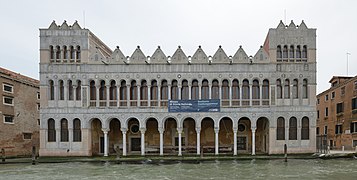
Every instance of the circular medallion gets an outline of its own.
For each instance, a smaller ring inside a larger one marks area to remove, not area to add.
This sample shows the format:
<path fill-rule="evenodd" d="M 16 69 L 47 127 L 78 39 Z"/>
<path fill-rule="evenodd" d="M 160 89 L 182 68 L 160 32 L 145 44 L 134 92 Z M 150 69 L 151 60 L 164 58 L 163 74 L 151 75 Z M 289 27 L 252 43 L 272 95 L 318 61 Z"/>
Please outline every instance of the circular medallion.
<path fill-rule="evenodd" d="M 202 75 L 200 74 L 197 76 L 200 78 L 202 78 Z"/>
<path fill-rule="evenodd" d="M 263 74 L 259 74 L 259 77 L 262 78 L 263 76 Z"/>
<path fill-rule="evenodd" d="M 126 78 L 129 79 L 130 77 L 130 75 L 126 75 Z"/>
<path fill-rule="evenodd" d="M 85 75 L 83 75 L 82 78 L 85 79 L 88 77 Z"/>
<path fill-rule="evenodd" d="M 179 74 L 178 73 L 177 78 L 181 78 L 181 75 Z"/>
<path fill-rule="evenodd" d="M 107 75 L 105 75 L 105 78 L 108 79 L 110 77 Z"/>
<path fill-rule="evenodd" d="M 157 76 L 157 77 L 159 80 L 161 76 L 160 75 L 159 73 Z"/>
<path fill-rule="evenodd" d="M 95 75 L 95 79 L 98 79 L 99 76 L 97 75 Z"/>
<path fill-rule="evenodd" d="M 130 127 L 130 129 L 131 133 L 135 134 L 139 132 L 139 128 L 140 129 L 138 124 L 132 124 Z"/>
<path fill-rule="evenodd" d="M 140 78 L 140 75 L 138 74 L 137 73 L 136 78 Z"/>
<path fill-rule="evenodd" d="M 53 76 L 55 80 L 56 79 L 59 77 L 56 75 Z"/>
<path fill-rule="evenodd" d="M 239 124 L 238 127 L 238 131 L 242 132 L 245 131 L 246 128 L 244 124 Z"/>

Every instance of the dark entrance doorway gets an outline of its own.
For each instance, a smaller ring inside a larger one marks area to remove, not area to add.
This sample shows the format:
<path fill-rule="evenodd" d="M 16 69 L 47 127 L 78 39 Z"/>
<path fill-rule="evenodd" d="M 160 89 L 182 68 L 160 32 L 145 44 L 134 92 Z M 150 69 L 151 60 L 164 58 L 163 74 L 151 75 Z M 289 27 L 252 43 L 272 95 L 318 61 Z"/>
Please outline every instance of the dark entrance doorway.
<path fill-rule="evenodd" d="M 100 149 L 99 147 L 100 151 L 99 153 L 103 154 L 104 152 L 104 137 L 100 137 Z"/>
<path fill-rule="evenodd" d="M 131 138 L 131 151 L 140 151 L 141 149 L 141 138 Z"/>
<path fill-rule="evenodd" d="M 247 150 L 247 138 L 245 137 L 237 137 L 237 144 L 238 150 Z"/>

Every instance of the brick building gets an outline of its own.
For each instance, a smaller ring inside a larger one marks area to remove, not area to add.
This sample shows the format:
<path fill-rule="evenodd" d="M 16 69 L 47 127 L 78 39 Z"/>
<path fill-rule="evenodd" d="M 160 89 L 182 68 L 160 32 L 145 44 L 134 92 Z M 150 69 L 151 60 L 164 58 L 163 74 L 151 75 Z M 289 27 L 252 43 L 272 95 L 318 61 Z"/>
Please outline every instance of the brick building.
<path fill-rule="evenodd" d="M 32 150 L 32 146 L 39 147 L 39 110 L 40 106 L 39 81 L 25 76 L 0 67 L 0 86 L 1 84 L 0 93 L 1 97 L 0 110 L 1 123 L 0 128 L 0 149 L 4 148 L 7 156 L 20 156 L 31 155 Z"/>
<path fill-rule="evenodd" d="M 342 149 L 342 145 L 346 150 L 353 150 L 357 145 L 357 76 L 353 77 L 334 76 L 329 82 L 331 83 L 331 87 L 323 92 L 317 95 L 317 126 L 316 132 L 318 136 L 326 136 L 326 141 L 321 143 L 328 146 L 332 149 Z"/>

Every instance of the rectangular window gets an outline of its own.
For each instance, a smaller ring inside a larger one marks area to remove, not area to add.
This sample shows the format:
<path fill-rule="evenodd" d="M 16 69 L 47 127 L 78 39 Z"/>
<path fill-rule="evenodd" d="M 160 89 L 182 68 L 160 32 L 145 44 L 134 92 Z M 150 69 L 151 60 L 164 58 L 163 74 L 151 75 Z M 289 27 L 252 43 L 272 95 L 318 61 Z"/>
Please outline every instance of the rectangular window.
<path fill-rule="evenodd" d="M 357 109 L 357 98 L 353 98 L 352 101 L 352 110 L 353 110 Z"/>
<path fill-rule="evenodd" d="M 328 117 L 328 107 L 326 107 L 325 110 L 325 117 Z"/>
<path fill-rule="evenodd" d="M 320 104 L 320 99 L 318 98 L 317 100 L 317 104 Z"/>
<path fill-rule="evenodd" d="M 341 96 L 345 95 L 345 87 L 342 87 L 341 90 Z"/>
<path fill-rule="evenodd" d="M 325 101 L 328 101 L 329 98 L 327 93 L 325 96 Z"/>
<path fill-rule="evenodd" d="M 31 140 L 32 138 L 32 134 L 30 133 L 23 133 L 23 139 L 26 140 Z"/>
<path fill-rule="evenodd" d="M 324 134 L 326 135 L 328 131 L 328 127 L 326 125 L 324 128 Z"/>
<path fill-rule="evenodd" d="M 318 114 L 320 114 L 318 109 L 317 111 L 317 119 L 319 119 L 320 115 Z"/>
<path fill-rule="evenodd" d="M 13 85 L 7 84 L 3 84 L 3 91 L 9 93 L 13 93 Z"/>
<path fill-rule="evenodd" d="M 343 103 L 338 103 L 336 106 L 336 113 L 338 114 L 343 112 Z"/>
<path fill-rule="evenodd" d="M 37 103 L 37 109 L 39 112 L 40 108 L 40 103 Z"/>
<path fill-rule="evenodd" d="M 13 106 L 14 104 L 13 97 L 5 96 L 3 96 L 3 103 L 4 105 L 8 105 Z"/>
<path fill-rule="evenodd" d="M 331 99 L 334 99 L 335 97 L 335 92 L 332 92 L 331 95 Z"/>
<path fill-rule="evenodd" d="M 320 134 L 320 130 L 319 127 L 316 127 L 316 134 L 319 135 Z"/>
<path fill-rule="evenodd" d="M 6 123 L 13 124 L 14 122 L 14 117 L 10 115 L 4 115 L 4 123 Z"/>
<path fill-rule="evenodd" d="M 352 133 L 356 133 L 357 131 L 357 122 L 352 122 L 350 128 L 350 132 Z"/>
<path fill-rule="evenodd" d="M 37 92 L 37 100 L 40 100 L 40 92 Z"/>
<path fill-rule="evenodd" d="M 342 125 L 336 125 L 335 128 L 335 134 L 342 134 Z"/>

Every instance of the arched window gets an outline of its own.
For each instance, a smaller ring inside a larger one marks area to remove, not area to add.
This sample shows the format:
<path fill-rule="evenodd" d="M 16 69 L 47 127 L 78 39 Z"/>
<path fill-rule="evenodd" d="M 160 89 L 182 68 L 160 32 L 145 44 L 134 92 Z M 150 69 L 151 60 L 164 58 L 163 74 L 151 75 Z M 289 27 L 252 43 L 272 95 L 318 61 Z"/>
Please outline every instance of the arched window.
<path fill-rule="evenodd" d="M 77 46 L 76 53 L 76 57 L 77 61 L 79 59 L 81 59 L 81 51 L 80 46 Z"/>
<path fill-rule="evenodd" d="M 53 119 L 49 119 L 48 122 L 48 134 L 47 132 L 48 136 L 48 142 L 56 142 L 56 135 L 55 124 L 55 120 Z"/>
<path fill-rule="evenodd" d="M 76 100 L 81 100 L 81 81 L 79 80 L 77 81 L 76 94 Z"/>
<path fill-rule="evenodd" d="M 289 59 L 294 59 L 294 52 L 295 54 L 294 50 L 294 47 L 295 46 L 291 45 L 289 51 Z"/>
<path fill-rule="evenodd" d="M 70 46 L 70 58 L 71 60 L 75 59 L 75 51 L 73 46 Z"/>
<path fill-rule="evenodd" d="M 172 82 L 171 91 L 171 99 L 173 100 L 177 100 L 178 98 L 178 84 L 177 80 L 173 80 Z"/>
<path fill-rule="evenodd" d="M 62 119 L 61 122 L 61 137 L 60 141 L 63 142 L 68 142 L 68 121 L 66 119 Z"/>
<path fill-rule="evenodd" d="M 134 79 L 131 83 L 130 92 L 130 99 L 131 101 L 136 100 L 137 100 L 137 84 L 135 80 Z M 136 102 L 132 102 L 131 105 L 136 105 Z"/>
<path fill-rule="evenodd" d="M 50 59 L 53 60 L 55 56 L 54 49 L 52 45 L 50 47 L 49 45 L 50 53 Z"/>
<path fill-rule="evenodd" d="M 288 49 L 287 45 L 284 45 L 283 50 L 283 58 L 286 59 L 288 58 Z"/>
<path fill-rule="evenodd" d="M 301 136 L 301 139 L 304 140 L 308 140 L 309 138 L 309 118 L 307 117 L 303 117 L 302 120 Z"/>
<path fill-rule="evenodd" d="M 229 84 L 228 79 L 227 81 L 226 79 L 222 81 L 222 93 L 221 91 L 222 95 L 222 99 L 227 100 L 231 99 L 230 98 L 229 89 Z"/>
<path fill-rule="evenodd" d="M 81 121 L 77 118 L 73 120 L 73 142 L 81 142 Z"/>
<path fill-rule="evenodd" d="M 49 94 L 50 100 L 54 100 L 54 84 L 53 80 L 49 80 Z"/>
<path fill-rule="evenodd" d="M 60 100 L 64 100 L 64 84 L 63 80 L 59 80 L 59 98 Z"/>
<path fill-rule="evenodd" d="M 96 100 L 96 90 L 95 81 L 93 80 L 91 81 L 90 82 L 90 100 Z"/>
<path fill-rule="evenodd" d="M 269 90 L 269 82 L 266 78 L 264 81 L 263 79 L 262 92 L 262 99 L 269 99 L 269 93 L 270 95 Z"/>
<path fill-rule="evenodd" d="M 277 120 L 277 140 L 285 140 L 285 121 L 283 117 L 279 117 Z"/>
<path fill-rule="evenodd" d="M 280 59 L 282 58 L 282 54 L 281 47 L 279 44 L 277 47 L 277 58 Z"/>
<path fill-rule="evenodd" d="M 260 99 L 260 92 L 259 81 L 255 79 L 254 81 L 253 79 L 252 92 L 252 99 Z"/>
<path fill-rule="evenodd" d="M 128 105 L 126 104 L 127 96 L 127 88 L 126 81 L 124 80 L 122 80 L 120 84 L 120 106 L 124 106 Z"/>
<path fill-rule="evenodd" d="M 202 82 L 201 93 L 201 99 L 209 99 L 209 85 L 208 80 L 204 79 Z"/>
<path fill-rule="evenodd" d="M 73 100 L 73 87 L 72 80 L 69 80 L 67 81 L 68 85 L 68 100 Z"/>
<path fill-rule="evenodd" d="M 240 99 L 240 95 L 239 82 L 237 79 L 234 79 L 232 83 L 232 99 L 238 99 L 236 100 Z"/>
<path fill-rule="evenodd" d="M 299 58 L 300 60 L 301 56 L 301 48 L 299 44 L 296 49 L 296 58 Z"/>
<path fill-rule="evenodd" d="M 219 84 L 218 80 L 213 80 L 212 83 L 212 87 L 211 94 L 212 92 L 211 99 L 219 99 Z"/>
<path fill-rule="evenodd" d="M 161 85 L 161 100 L 168 100 L 168 85 L 167 80 L 162 80 Z"/>
<path fill-rule="evenodd" d="M 302 54 L 302 58 L 307 58 L 307 47 L 305 44 L 303 47 Z"/>
<path fill-rule="evenodd" d="M 193 80 L 192 83 L 191 95 L 191 99 L 199 99 L 199 89 L 198 82 L 197 80 Z"/>
<path fill-rule="evenodd" d="M 106 90 L 105 81 L 103 80 L 101 81 L 100 81 L 99 96 L 99 100 L 106 100 Z"/>
<path fill-rule="evenodd" d="M 156 80 L 152 80 L 151 83 L 150 96 L 151 102 L 151 106 L 158 106 L 158 87 L 157 82 Z"/>
<path fill-rule="evenodd" d="M 189 91 L 188 82 L 187 80 L 183 80 L 182 83 L 181 95 L 181 99 L 187 100 L 188 98 L 189 100 Z"/>
<path fill-rule="evenodd" d="M 284 98 L 286 99 L 290 98 L 290 83 L 289 79 L 287 79 L 285 80 L 284 89 Z"/>
<path fill-rule="evenodd" d="M 297 99 L 299 95 L 298 86 L 298 80 L 296 79 L 293 80 L 293 85 L 292 94 L 294 99 Z"/>
<path fill-rule="evenodd" d="M 113 80 L 110 82 L 109 97 L 109 98 L 111 101 L 110 105 L 112 106 L 116 106 L 114 105 L 116 104 L 114 100 L 117 100 L 117 91 L 116 82 L 117 81 Z"/>
<path fill-rule="evenodd" d="M 148 91 L 147 82 L 146 80 L 142 80 L 141 82 L 140 91 L 140 99 L 142 100 L 141 105 L 143 106 L 147 106 L 148 95 Z"/>
<path fill-rule="evenodd" d="M 280 99 L 282 98 L 282 86 L 281 81 L 279 78 L 276 82 L 277 88 L 277 98 Z"/>
<path fill-rule="evenodd" d="M 57 60 L 61 58 L 60 55 L 61 53 L 60 46 L 56 46 L 56 58 Z"/>
<path fill-rule="evenodd" d="M 68 59 L 68 53 L 67 46 L 63 46 L 63 59 Z"/>
<path fill-rule="evenodd" d="M 302 94 L 303 92 L 303 98 L 308 98 L 308 81 L 309 80 L 305 79 L 303 81 Z"/>
<path fill-rule="evenodd" d="M 243 80 L 242 89 L 242 99 L 250 99 L 250 92 L 249 81 L 246 79 Z"/>
<path fill-rule="evenodd" d="M 297 140 L 297 119 L 295 117 L 291 117 L 289 120 L 289 140 Z"/>

